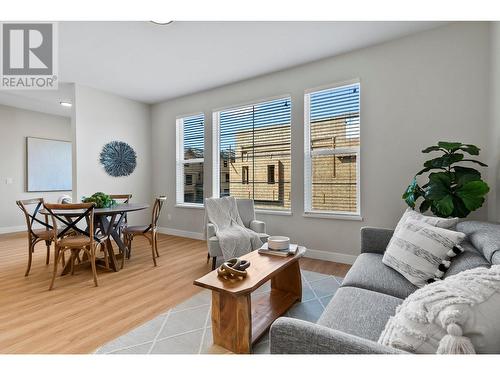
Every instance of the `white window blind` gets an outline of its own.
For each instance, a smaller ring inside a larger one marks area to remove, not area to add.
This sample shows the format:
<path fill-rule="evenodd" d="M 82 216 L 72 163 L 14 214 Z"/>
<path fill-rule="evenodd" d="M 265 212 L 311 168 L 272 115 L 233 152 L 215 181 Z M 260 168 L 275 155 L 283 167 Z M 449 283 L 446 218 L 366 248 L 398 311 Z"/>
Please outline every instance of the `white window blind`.
<path fill-rule="evenodd" d="M 360 139 L 360 83 L 355 83 L 311 92 L 305 94 L 305 212 L 360 215 L 359 163 Z"/>
<path fill-rule="evenodd" d="M 291 103 L 290 96 L 240 107 L 224 110 L 214 113 L 214 123 L 216 130 L 214 149 L 214 191 L 221 196 L 234 196 L 238 198 L 253 198 L 257 208 L 276 210 L 290 210 L 291 150 L 291 136 L 290 132 L 291 114 Z M 228 175 L 229 179 L 223 178 Z"/>
<path fill-rule="evenodd" d="M 177 142 L 176 146 L 177 150 L 176 181 L 176 204 L 198 205 L 202 205 L 204 197 L 203 189 L 204 159 L 204 114 L 196 114 L 198 115 L 183 117 L 177 119 Z"/>

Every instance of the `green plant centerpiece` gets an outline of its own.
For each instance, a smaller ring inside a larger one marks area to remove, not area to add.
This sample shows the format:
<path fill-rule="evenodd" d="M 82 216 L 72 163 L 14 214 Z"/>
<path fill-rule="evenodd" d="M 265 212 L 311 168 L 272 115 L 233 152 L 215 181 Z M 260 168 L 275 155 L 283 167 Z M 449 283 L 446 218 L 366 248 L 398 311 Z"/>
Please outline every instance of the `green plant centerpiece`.
<path fill-rule="evenodd" d="M 93 196 L 87 197 L 83 197 L 82 200 L 83 203 L 90 203 L 92 202 L 96 204 L 95 208 L 109 208 L 117 204 L 117 202 L 109 196 L 109 195 L 102 192 L 97 192 L 92 195 Z"/>
<path fill-rule="evenodd" d="M 416 174 L 402 197 L 409 206 L 414 209 L 418 200 L 422 198 L 419 209 L 422 213 L 430 209 L 435 216 L 444 217 L 457 217 L 464 218 L 471 212 L 481 207 L 489 190 L 488 184 L 481 179 L 481 173 L 477 170 L 470 167 L 470 163 L 476 164 L 482 167 L 487 167 L 487 165 L 466 155 L 478 156 L 480 150 L 477 146 L 458 142 L 438 142 L 438 144 L 422 150 L 423 153 L 440 152 L 441 156 L 425 161 L 423 169 Z M 416 177 L 429 172 L 428 181 L 420 186 Z"/>

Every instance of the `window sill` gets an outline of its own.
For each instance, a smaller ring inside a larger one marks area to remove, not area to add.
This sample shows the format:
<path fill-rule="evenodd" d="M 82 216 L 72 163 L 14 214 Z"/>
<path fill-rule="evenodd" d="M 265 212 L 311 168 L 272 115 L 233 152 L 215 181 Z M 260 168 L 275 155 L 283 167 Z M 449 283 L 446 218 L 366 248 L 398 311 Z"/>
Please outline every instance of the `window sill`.
<path fill-rule="evenodd" d="M 302 217 L 311 218 L 318 218 L 327 219 L 342 220 L 359 221 L 363 221 L 363 217 L 357 214 L 339 214 L 335 213 L 319 212 L 305 212 Z"/>
<path fill-rule="evenodd" d="M 269 210 L 261 209 L 255 209 L 255 212 L 258 214 L 272 215 L 283 216 L 292 216 L 292 212 L 290 211 Z"/>
<path fill-rule="evenodd" d="M 178 208 L 182 208 L 199 209 L 204 209 L 204 205 L 202 204 L 194 204 L 182 203 L 178 203 L 174 205 L 176 206 L 174 207 Z"/>

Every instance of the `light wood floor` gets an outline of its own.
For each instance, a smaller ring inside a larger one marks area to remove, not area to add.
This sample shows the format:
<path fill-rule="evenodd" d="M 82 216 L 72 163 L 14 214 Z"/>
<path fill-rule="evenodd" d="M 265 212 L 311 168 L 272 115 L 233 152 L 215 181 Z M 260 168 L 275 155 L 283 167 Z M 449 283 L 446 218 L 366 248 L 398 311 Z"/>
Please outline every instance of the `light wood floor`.
<path fill-rule="evenodd" d="M 89 353 L 111 340 L 142 324 L 197 293 L 200 289 L 192 285 L 193 280 L 210 271 L 210 267 L 206 262 L 206 242 L 160 234 L 158 267 L 153 267 L 150 246 L 144 238 L 134 239 L 132 258 L 125 263 L 125 268 L 117 273 L 98 269 L 99 287 L 93 287 L 90 269 L 81 269 L 76 274 L 56 278 L 54 291 L 47 291 L 53 264 L 45 266 L 45 245 L 37 244 L 30 275 L 24 278 L 27 256 L 27 241 L 25 233 L 0 235 L 0 353 Z M 312 271 L 337 275 L 343 277 L 349 269 L 348 265 L 302 258 L 301 267 Z"/>

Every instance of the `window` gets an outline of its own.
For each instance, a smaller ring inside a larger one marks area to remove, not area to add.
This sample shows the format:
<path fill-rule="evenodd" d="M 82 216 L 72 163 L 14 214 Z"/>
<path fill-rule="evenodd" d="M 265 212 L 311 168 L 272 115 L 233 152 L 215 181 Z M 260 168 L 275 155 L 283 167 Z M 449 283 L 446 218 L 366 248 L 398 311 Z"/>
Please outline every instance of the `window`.
<path fill-rule="evenodd" d="M 267 168 L 267 183 L 270 184 L 274 184 L 275 182 L 275 166 L 273 165 L 268 165 Z"/>
<path fill-rule="evenodd" d="M 290 210 L 291 148 L 291 103 L 290 96 L 254 104 L 220 111 L 214 113 L 214 192 L 222 196 L 230 195 L 241 198 L 253 198 L 258 209 Z M 229 183 L 222 183 L 222 173 L 227 159 L 230 163 L 224 173 L 230 173 Z M 271 174 L 269 166 L 274 168 Z"/>
<path fill-rule="evenodd" d="M 243 166 L 242 169 L 242 184 L 249 184 L 249 167 L 247 166 Z"/>
<path fill-rule="evenodd" d="M 202 205 L 204 196 L 203 191 L 204 144 L 204 117 L 202 113 L 197 115 L 184 117 L 177 119 L 177 151 L 176 204 L 198 205 Z"/>
<path fill-rule="evenodd" d="M 360 83 L 351 84 L 305 93 L 305 212 L 359 215 L 360 211 L 359 170 L 360 131 Z"/>

